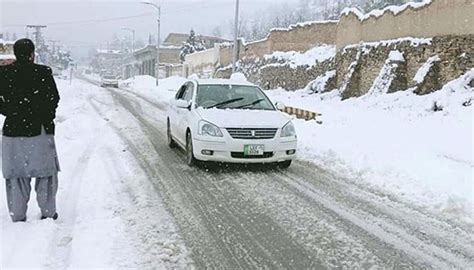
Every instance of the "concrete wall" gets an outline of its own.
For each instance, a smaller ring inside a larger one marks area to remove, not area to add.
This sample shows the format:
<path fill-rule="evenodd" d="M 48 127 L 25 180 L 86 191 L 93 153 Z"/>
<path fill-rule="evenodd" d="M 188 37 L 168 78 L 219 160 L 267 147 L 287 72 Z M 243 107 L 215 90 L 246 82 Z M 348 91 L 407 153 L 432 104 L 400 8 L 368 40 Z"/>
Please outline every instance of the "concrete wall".
<path fill-rule="evenodd" d="M 291 26 L 286 29 L 272 29 L 266 39 L 252 43 L 246 44 L 244 50 L 241 55 L 241 58 L 259 58 L 276 51 L 295 51 L 304 52 L 318 45 L 325 44 L 335 44 L 337 35 L 337 21 L 330 21 L 326 22 L 315 22 L 303 23 Z"/>
<path fill-rule="evenodd" d="M 474 34 L 474 0 L 433 0 L 430 4 L 417 8 L 409 7 L 396 15 L 389 10 L 385 11 L 381 17 L 371 16 L 367 18 L 360 18 L 355 12 L 349 12 L 342 15 L 337 26 L 337 48 L 341 49 L 350 44 L 355 44 L 362 41 L 367 42 L 396 39 L 403 37 L 431 37 L 449 35 L 461 35 Z"/>
<path fill-rule="evenodd" d="M 180 48 L 164 47 L 165 48 L 160 48 L 160 62 L 162 63 L 177 64 L 181 62 L 180 55 L 181 48 L 180 50 Z"/>
<path fill-rule="evenodd" d="M 218 61 L 218 62 L 221 67 L 225 67 L 232 64 L 233 58 L 233 46 L 219 46 Z M 241 46 L 241 51 L 243 50 Z"/>
<path fill-rule="evenodd" d="M 213 48 L 191 54 L 187 55 L 186 56 L 184 64 L 186 65 L 188 74 L 196 74 L 200 75 L 204 77 L 212 77 L 216 69 L 221 67 L 225 67 L 231 65 L 233 60 L 233 46 L 231 45 L 216 44 Z M 240 50 L 243 50 L 242 44 Z"/>
<path fill-rule="evenodd" d="M 188 67 L 188 74 L 197 74 L 203 77 L 211 77 L 218 62 L 219 56 L 219 48 L 217 45 L 216 47 L 198 52 L 192 54 L 186 55 L 184 64 Z"/>

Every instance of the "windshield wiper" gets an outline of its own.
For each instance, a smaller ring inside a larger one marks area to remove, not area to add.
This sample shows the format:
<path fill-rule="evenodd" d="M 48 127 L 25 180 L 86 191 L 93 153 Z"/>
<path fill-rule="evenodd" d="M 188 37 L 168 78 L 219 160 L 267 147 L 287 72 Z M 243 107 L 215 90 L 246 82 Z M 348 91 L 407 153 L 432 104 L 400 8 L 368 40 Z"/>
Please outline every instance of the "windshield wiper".
<path fill-rule="evenodd" d="M 243 105 L 236 107 L 233 108 L 238 109 L 239 109 L 251 106 L 253 106 L 265 100 L 266 99 L 258 99 L 256 100 L 251 103 Z"/>
<path fill-rule="evenodd" d="M 239 101 L 243 100 L 244 98 L 242 97 L 238 97 L 240 98 L 236 98 L 228 100 L 223 102 L 217 103 L 206 108 L 208 109 L 212 108 L 217 107 L 217 108 L 222 106 L 225 105 Z"/>

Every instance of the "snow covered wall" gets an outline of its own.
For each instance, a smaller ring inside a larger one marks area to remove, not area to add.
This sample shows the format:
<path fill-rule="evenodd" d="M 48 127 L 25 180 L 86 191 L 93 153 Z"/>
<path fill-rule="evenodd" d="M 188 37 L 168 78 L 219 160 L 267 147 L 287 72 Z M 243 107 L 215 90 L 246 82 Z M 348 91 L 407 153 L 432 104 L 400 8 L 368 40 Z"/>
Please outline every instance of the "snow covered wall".
<path fill-rule="evenodd" d="M 245 47 L 240 56 L 241 59 L 250 58 L 259 58 L 277 51 L 287 52 L 291 51 L 304 52 L 322 44 L 336 44 L 337 21 L 315 21 L 313 22 L 308 22 L 291 25 L 287 28 L 273 28 L 265 39 L 245 44 Z"/>
<path fill-rule="evenodd" d="M 474 16 L 474 5 L 472 0 L 426 0 L 420 3 L 409 3 L 402 6 L 391 6 L 381 10 L 375 10 L 367 14 L 362 14 L 356 9 L 347 9 L 342 12 L 337 29 L 337 45 L 338 49 L 343 48 L 348 45 L 362 42 L 370 42 L 384 40 L 390 40 L 405 37 L 419 37 L 417 38 L 451 35 L 465 35 L 474 34 Z"/>

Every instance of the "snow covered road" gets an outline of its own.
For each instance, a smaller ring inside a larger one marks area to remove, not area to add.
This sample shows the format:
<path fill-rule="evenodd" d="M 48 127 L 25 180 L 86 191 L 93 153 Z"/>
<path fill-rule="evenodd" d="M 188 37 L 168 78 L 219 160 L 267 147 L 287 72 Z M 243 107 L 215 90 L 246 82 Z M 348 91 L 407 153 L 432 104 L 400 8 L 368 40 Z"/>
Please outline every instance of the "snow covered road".
<path fill-rule="evenodd" d="M 36 255 L 34 265 L 50 268 L 86 267 L 179 268 L 187 267 L 228 269 L 281 268 L 289 269 L 330 268 L 473 268 L 474 252 L 471 226 L 439 216 L 384 192 L 336 175 L 320 166 L 298 161 L 288 170 L 233 166 L 208 171 L 187 167 L 183 153 L 166 145 L 165 105 L 124 89 L 103 89 L 87 83 L 84 88 L 93 89 L 82 95 L 74 95 L 83 105 L 80 114 L 87 114 L 89 123 L 80 121 L 86 126 L 63 126 L 63 141 L 77 130 L 93 130 L 84 138 L 78 139 L 73 143 L 82 144 L 80 153 L 69 151 L 76 159 L 68 158 L 62 176 L 64 184 L 60 192 L 63 216 L 58 223 L 33 221 L 29 224 L 11 225 L 4 209 L 0 216 L 2 224 L 2 266 L 20 266 L 19 257 L 12 255 L 23 248 L 15 244 L 20 236 L 26 238 L 37 231 L 45 232 L 36 244 L 26 240 L 31 252 L 47 242 L 53 247 L 42 257 Z"/>

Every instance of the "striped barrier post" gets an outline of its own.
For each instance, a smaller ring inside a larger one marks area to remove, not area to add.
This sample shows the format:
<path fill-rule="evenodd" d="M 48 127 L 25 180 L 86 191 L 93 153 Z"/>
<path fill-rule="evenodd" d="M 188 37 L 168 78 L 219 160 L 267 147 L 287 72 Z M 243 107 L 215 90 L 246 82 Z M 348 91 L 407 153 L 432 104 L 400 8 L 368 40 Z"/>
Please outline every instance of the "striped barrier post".
<path fill-rule="evenodd" d="M 293 107 L 286 107 L 282 110 L 281 111 L 297 117 L 295 118 L 302 119 L 303 119 L 307 121 L 312 120 L 317 120 L 315 121 L 319 124 L 322 124 L 322 121 L 316 119 L 316 117 L 321 116 L 322 116 L 322 114 L 301 109 Z"/>

